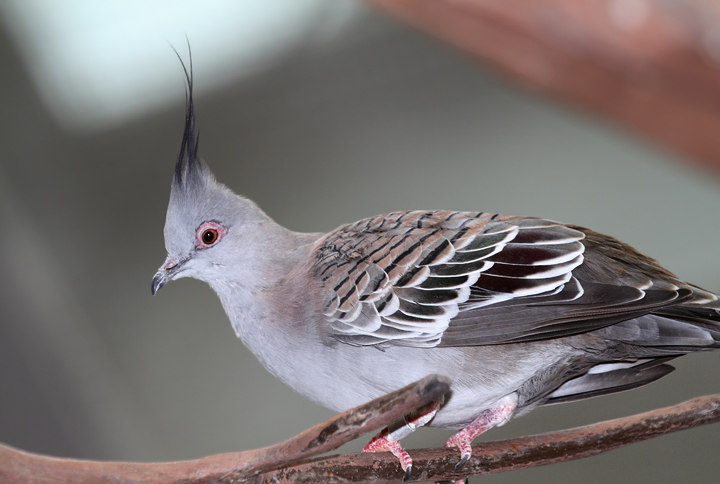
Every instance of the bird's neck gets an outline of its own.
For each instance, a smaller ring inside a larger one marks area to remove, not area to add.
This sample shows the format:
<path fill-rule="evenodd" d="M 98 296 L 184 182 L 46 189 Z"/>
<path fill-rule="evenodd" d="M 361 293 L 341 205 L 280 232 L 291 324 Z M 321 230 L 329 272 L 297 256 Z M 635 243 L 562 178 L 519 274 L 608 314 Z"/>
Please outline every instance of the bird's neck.
<path fill-rule="evenodd" d="M 237 335 L 252 349 L 253 345 L 252 339 L 262 333 L 268 332 L 273 324 L 272 320 L 278 317 L 276 304 L 280 302 L 290 303 L 277 296 L 283 294 L 288 286 L 293 286 L 288 281 L 308 259 L 314 243 L 323 234 L 312 234 L 293 232 L 282 227 L 269 219 L 264 229 L 265 235 L 262 242 L 257 244 L 249 261 L 245 261 L 243 271 L 235 276 L 213 281 L 209 283 L 218 295 Z"/>

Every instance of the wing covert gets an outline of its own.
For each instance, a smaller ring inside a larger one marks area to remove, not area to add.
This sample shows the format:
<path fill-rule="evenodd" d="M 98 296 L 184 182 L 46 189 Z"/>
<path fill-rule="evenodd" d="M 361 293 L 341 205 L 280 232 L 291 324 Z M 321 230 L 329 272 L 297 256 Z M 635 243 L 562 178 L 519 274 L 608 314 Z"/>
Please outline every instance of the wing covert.
<path fill-rule="evenodd" d="M 440 344 L 453 319 L 464 313 L 515 299 L 566 293 L 565 286 L 572 280 L 572 272 L 583 260 L 582 232 L 548 220 L 500 216 L 493 214 L 434 211 L 430 212 L 396 212 L 367 219 L 341 227 L 321 240 L 316 251 L 315 275 L 328 293 L 324 310 L 330 334 L 342 342 L 355 345 L 402 345 L 430 347 Z"/>

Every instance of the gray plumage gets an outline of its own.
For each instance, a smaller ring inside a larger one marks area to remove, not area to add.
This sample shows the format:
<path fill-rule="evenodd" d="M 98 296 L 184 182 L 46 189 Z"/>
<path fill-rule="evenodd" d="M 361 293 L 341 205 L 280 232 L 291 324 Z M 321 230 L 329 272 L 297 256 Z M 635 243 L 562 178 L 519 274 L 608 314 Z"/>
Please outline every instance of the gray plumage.
<path fill-rule="evenodd" d="M 164 233 L 168 258 L 153 279 L 153 294 L 172 278 L 193 277 L 207 282 L 218 295 L 237 335 L 272 374 L 312 401 L 336 411 L 346 410 L 436 372 L 452 378 L 451 394 L 429 425 L 460 429 L 509 394 L 517 396 L 516 416 L 542 404 L 571 401 L 645 385 L 673 370 L 666 362 L 689 352 L 715 349 L 720 346 L 720 303 L 718 296 L 683 282 L 649 258 L 617 240 L 585 228 L 535 218 L 448 211 L 414 211 L 385 214 L 342 226 L 327 234 L 296 233 L 279 226 L 249 200 L 237 195 L 216 181 L 197 153 L 191 83 L 189 78 L 188 108 L 181 152 L 175 168 Z"/>

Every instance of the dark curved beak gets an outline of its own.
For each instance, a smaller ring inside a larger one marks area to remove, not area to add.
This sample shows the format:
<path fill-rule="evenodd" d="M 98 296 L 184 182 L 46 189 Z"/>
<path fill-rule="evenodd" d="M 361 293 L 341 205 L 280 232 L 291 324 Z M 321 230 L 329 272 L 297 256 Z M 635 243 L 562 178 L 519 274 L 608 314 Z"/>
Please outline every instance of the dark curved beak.
<path fill-rule="evenodd" d="M 170 279 L 169 275 L 162 269 L 156 273 L 152 280 L 152 284 L 151 289 L 153 295 L 155 295 L 157 291 L 167 283 Z"/>
<path fill-rule="evenodd" d="M 173 279 L 175 275 L 179 272 L 186 260 L 180 260 L 170 257 L 169 256 L 165 262 L 155 274 L 152 280 L 151 291 L 153 295 L 168 282 Z"/>

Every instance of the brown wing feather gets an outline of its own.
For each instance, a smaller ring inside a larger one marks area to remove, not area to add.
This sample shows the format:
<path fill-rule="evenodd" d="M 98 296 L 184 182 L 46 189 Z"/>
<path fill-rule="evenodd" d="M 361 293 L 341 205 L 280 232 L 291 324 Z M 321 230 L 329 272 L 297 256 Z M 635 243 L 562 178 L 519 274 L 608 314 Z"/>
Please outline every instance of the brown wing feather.
<path fill-rule="evenodd" d="M 618 240 L 579 226 L 569 227 L 586 235 L 582 242 L 585 247 L 583 263 L 572 270 L 573 277 L 560 294 L 536 296 L 532 298 L 518 298 L 483 308 L 463 308 L 443 335 L 441 346 L 465 346 L 522 342 L 553 338 L 588 332 L 633 318 L 690 302 L 699 297 L 714 297 L 708 292 L 696 290 L 678 280 L 676 276 L 660 266 L 657 262 Z M 487 285 L 476 290 L 480 299 Z M 509 256 L 504 261 L 514 261 Z"/>
<path fill-rule="evenodd" d="M 557 223 L 539 219 L 497 216 L 491 213 L 430 212 L 398 212 L 367 219 L 339 228 L 320 241 L 316 253 L 315 275 L 326 288 L 328 295 L 325 310 L 330 334 L 348 344 L 393 344 L 419 346 L 436 346 L 459 313 L 517 298 L 558 293 L 572 277 L 571 271 L 582 262 L 582 233 Z"/>
<path fill-rule="evenodd" d="M 581 227 L 564 225 L 541 219 L 500 216 L 493 214 L 433 211 L 429 212 L 396 212 L 367 219 L 341 227 L 318 242 L 314 274 L 327 291 L 325 310 L 329 333 L 338 340 L 352 345 L 462 346 L 512 343 L 554 338 L 589 332 L 650 313 L 672 316 L 691 322 L 700 320 L 716 328 L 718 320 L 718 296 L 683 283 L 656 262 L 617 240 Z"/>

